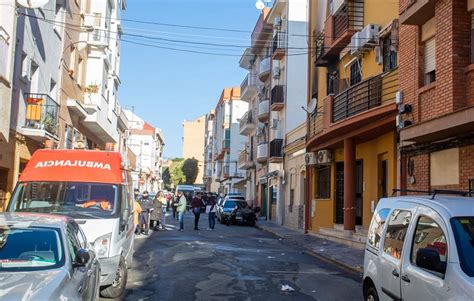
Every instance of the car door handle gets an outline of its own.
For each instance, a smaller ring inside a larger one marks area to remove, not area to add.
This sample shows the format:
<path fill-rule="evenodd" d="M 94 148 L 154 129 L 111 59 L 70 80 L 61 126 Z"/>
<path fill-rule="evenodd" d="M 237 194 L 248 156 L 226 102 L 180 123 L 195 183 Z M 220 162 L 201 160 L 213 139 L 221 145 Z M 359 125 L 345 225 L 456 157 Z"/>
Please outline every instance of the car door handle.
<path fill-rule="evenodd" d="M 400 276 L 398 271 L 395 269 L 392 271 L 392 275 L 396 277 L 399 277 Z"/>
<path fill-rule="evenodd" d="M 409 277 L 407 277 L 409 276 L 405 274 L 403 275 L 402 275 L 401 279 L 406 282 L 409 283 L 410 281 Z"/>

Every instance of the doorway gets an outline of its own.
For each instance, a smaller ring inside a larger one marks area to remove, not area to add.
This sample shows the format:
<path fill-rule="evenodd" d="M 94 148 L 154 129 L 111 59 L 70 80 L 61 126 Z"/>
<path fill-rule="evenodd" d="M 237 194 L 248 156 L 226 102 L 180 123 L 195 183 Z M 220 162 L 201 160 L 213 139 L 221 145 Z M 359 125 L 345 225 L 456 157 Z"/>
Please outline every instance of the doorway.
<path fill-rule="evenodd" d="M 261 187 L 261 203 L 262 205 L 261 216 L 263 216 L 267 219 L 268 217 L 267 212 L 268 207 L 267 202 L 267 185 L 265 184 L 263 184 L 259 187 Z"/>
<path fill-rule="evenodd" d="M 363 160 L 357 160 L 356 163 L 356 195 L 356 225 L 362 225 L 363 217 L 363 181 L 364 183 L 363 176 Z"/>
<path fill-rule="evenodd" d="M 0 168 L 0 211 L 3 211 L 6 201 L 7 184 L 8 178 L 8 169 L 2 168 Z"/>
<path fill-rule="evenodd" d="M 344 163 L 342 162 L 337 162 L 336 165 L 336 184 L 336 190 L 335 219 L 335 223 L 338 224 L 343 224 L 344 222 L 344 214 L 343 210 L 344 204 Z"/>

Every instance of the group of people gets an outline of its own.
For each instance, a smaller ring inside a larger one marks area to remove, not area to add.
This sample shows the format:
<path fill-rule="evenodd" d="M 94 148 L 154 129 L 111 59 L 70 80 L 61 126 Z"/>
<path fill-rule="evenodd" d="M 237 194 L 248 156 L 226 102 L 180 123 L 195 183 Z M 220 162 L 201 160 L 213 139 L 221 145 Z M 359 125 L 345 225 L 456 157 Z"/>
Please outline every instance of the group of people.
<path fill-rule="evenodd" d="M 198 191 L 193 197 L 191 194 L 186 194 L 182 191 L 177 191 L 175 196 L 169 194 L 165 195 L 161 190 L 154 198 L 150 198 L 148 191 L 144 191 L 141 196 L 137 188 L 134 192 L 135 202 L 135 213 L 136 235 L 143 234 L 148 236 L 150 228 L 156 231 L 166 229 L 166 213 L 171 207 L 173 214 L 173 219 L 178 219 L 179 223 L 179 231 L 184 231 L 184 217 L 189 208 L 194 215 L 194 230 L 199 230 L 199 222 L 201 214 L 206 213 L 209 218 L 209 226 L 208 230 L 212 230 L 215 228 L 216 210 L 216 197 L 209 193 L 205 194 Z"/>

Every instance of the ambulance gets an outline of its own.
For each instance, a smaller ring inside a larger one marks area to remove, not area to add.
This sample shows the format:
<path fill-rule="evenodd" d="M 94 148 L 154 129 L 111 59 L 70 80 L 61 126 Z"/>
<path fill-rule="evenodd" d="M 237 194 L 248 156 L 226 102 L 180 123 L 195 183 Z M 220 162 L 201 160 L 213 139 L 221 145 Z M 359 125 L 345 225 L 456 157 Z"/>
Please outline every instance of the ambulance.
<path fill-rule="evenodd" d="M 37 150 L 21 174 L 8 206 L 8 212 L 29 212 L 65 215 L 74 218 L 81 227 L 91 245 L 98 257 L 101 269 L 101 296 L 111 298 L 117 298 L 123 294 L 127 280 L 127 269 L 131 264 L 133 252 L 134 237 L 133 198 L 131 190 L 131 176 L 119 152 L 83 150 Z"/>

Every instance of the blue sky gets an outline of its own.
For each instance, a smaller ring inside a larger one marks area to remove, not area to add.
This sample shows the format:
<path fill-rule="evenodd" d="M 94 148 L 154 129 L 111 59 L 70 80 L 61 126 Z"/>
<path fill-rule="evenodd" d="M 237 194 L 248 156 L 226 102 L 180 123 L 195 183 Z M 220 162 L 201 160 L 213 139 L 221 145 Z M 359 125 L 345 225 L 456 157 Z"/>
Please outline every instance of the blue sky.
<path fill-rule="evenodd" d="M 154 126 L 162 129 L 165 136 L 165 157 L 181 156 L 182 136 L 182 120 L 192 120 L 205 113 L 215 106 L 223 87 L 240 85 L 246 73 L 238 64 L 240 57 L 225 57 L 186 53 L 134 45 L 122 42 L 120 75 L 122 83 L 119 94 L 121 104 L 127 108 L 134 106 L 134 112 Z M 236 29 L 248 31 L 249 33 L 233 33 L 218 31 L 211 31 L 141 24 L 122 21 L 123 31 L 135 34 L 142 34 L 180 40 L 210 42 L 221 44 L 250 45 L 250 34 L 260 13 L 255 7 L 256 0 L 129 0 L 127 9 L 122 18 L 129 19 L 198 26 Z M 209 45 L 200 47 L 209 47 L 214 49 L 194 49 L 199 51 L 241 54 L 245 48 L 227 48 L 219 49 Z M 161 42 L 161 46 L 172 47 L 170 42 Z M 192 49 L 194 47 L 178 45 L 174 47 Z M 135 37 L 125 37 L 124 39 L 135 40 Z M 151 43 L 160 43 L 158 40 Z M 139 41 L 147 43 L 151 41 Z"/>

